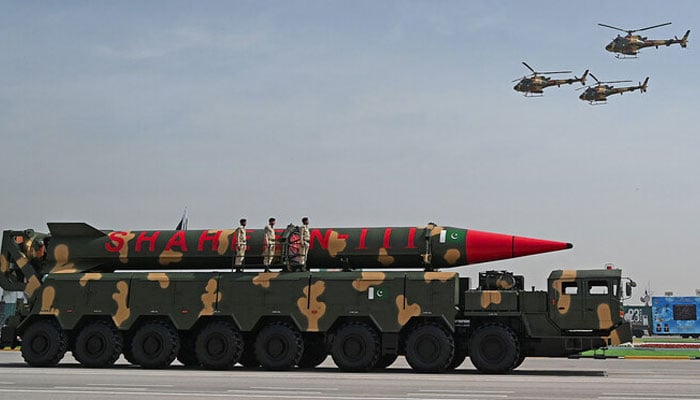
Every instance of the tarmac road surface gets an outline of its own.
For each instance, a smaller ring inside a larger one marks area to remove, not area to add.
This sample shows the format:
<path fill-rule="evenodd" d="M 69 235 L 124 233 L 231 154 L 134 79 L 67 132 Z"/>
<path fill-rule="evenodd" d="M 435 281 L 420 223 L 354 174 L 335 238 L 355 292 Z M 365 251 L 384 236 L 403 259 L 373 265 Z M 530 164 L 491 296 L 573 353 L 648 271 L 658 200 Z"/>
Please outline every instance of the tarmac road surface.
<path fill-rule="evenodd" d="M 446 400 L 457 399 L 564 399 L 640 400 L 700 399 L 700 360 L 627 360 L 619 359 L 599 360 L 585 359 L 579 360 L 534 358 L 528 359 L 511 375 L 484 375 L 476 373 L 468 360 L 457 371 L 441 374 L 421 374 L 412 372 L 402 357 L 387 370 L 368 373 L 343 373 L 336 369 L 330 358 L 315 370 L 275 372 L 237 368 L 230 371 L 211 371 L 184 368 L 177 363 L 166 370 L 148 370 L 130 366 L 122 359 L 111 369 L 84 369 L 69 355 L 55 368 L 30 368 L 24 363 L 19 352 L 0 351 L 0 399 L 32 400 L 37 399 L 143 399 L 331 399 L 335 400 L 414 399 Z"/>

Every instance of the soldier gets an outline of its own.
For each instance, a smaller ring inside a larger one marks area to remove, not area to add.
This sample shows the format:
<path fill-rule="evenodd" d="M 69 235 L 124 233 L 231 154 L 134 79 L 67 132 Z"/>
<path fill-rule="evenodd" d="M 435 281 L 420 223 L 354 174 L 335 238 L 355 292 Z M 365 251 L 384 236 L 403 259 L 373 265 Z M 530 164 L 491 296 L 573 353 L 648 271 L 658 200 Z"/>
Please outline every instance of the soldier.
<path fill-rule="evenodd" d="M 272 263 L 274 257 L 275 249 L 275 234 L 274 227 L 276 219 L 272 217 L 268 221 L 268 225 L 265 226 L 264 231 L 264 240 L 263 261 L 264 267 L 266 272 L 269 272 L 269 268 Z"/>
<path fill-rule="evenodd" d="M 306 270 L 306 264 L 308 252 L 310 245 L 310 238 L 309 217 L 304 217 L 301 219 L 302 225 L 300 228 L 300 240 L 301 238 L 300 247 L 300 262 L 304 270 Z"/>
<path fill-rule="evenodd" d="M 234 232 L 236 239 L 236 253 L 234 259 L 234 267 L 237 272 L 243 272 L 243 263 L 247 246 L 246 226 L 247 220 L 244 218 L 242 218 L 239 225 Z"/>

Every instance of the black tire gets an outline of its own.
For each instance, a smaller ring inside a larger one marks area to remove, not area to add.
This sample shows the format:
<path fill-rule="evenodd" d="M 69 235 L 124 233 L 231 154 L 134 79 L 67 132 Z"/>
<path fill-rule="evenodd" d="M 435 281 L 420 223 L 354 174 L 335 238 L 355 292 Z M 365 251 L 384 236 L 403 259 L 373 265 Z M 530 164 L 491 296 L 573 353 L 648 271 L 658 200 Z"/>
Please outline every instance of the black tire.
<path fill-rule="evenodd" d="M 95 368 L 103 368 L 112 366 L 119 357 L 123 348 L 123 339 L 121 334 L 113 324 L 109 321 L 98 320 L 87 324 L 80 330 L 76 338 L 73 353 L 76 360 L 80 362 L 83 366 Z"/>
<path fill-rule="evenodd" d="M 219 370 L 230 369 L 238 362 L 242 355 L 244 343 L 241 335 L 233 323 L 222 321 L 212 321 L 201 330 L 197 336 L 195 346 L 197 358 L 204 368 Z"/>
<path fill-rule="evenodd" d="M 131 344 L 131 337 L 127 336 L 125 339 L 122 353 L 126 361 L 133 365 L 138 365 L 138 364 L 134 358 L 133 355 Z"/>
<path fill-rule="evenodd" d="M 32 323 L 24 332 L 22 336 L 21 349 L 21 353 L 25 361 L 32 366 L 55 366 L 64 356 L 67 349 L 67 337 L 64 331 L 55 320 L 50 320 L 44 319 Z"/>
<path fill-rule="evenodd" d="M 637 338 L 642 338 L 644 335 L 644 331 L 640 329 L 635 329 L 633 332 L 634 336 Z"/>
<path fill-rule="evenodd" d="M 519 357 L 517 362 L 516 363 L 513 368 L 514 369 L 518 368 L 524 361 L 526 357 L 521 353 Z"/>
<path fill-rule="evenodd" d="M 145 323 L 135 332 L 131 341 L 131 354 L 135 363 L 145 368 L 155 369 L 167 367 L 174 361 L 179 351 L 180 346 L 179 337 L 176 331 L 170 323 L 159 321 L 152 321 Z"/>
<path fill-rule="evenodd" d="M 261 366 L 265 369 L 278 371 L 291 369 L 299 363 L 304 349 L 304 345 L 301 334 L 289 324 L 284 322 L 273 322 L 262 328 L 258 334 L 255 343 L 255 355 Z"/>
<path fill-rule="evenodd" d="M 384 354 L 379 358 L 373 369 L 377 370 L 384 369 L 388 367 L 394 363 L 398 357 L 398 354 Z"/>
<path fill-rule="evenodd" d="M 373 328 L 363 323 L 351 323 L 342 326 L 337 330 L 331 346 L 331 351 L 332 357 L 335 363 L 341 370 L 351 372 L 363 372 L 368 371 L 376 365 L 379 359 L 381 347 L 381 343 L 378 335 Z"/>
<path fill-rule="evenodd" d="M 242 354 L 239 360 L 239 364 L 246 368 L 256 368 L 260 366 L 260 364 L 255 355 L 255 337 L 252 333 L 248 333 L 243 335 L 244 341 L 244 346 Z"/>
<path fill-rule="evenodd" d="M 181 363 L 186 367 L 196 367 L 201 365 L 199 360 L 195 351 L 195 342 L 196 336 L 191 332 L 184 332 L 180 337 L 180 347 L 179 351 L 177 355 L 177 360 Z"/>
<path fill-rule="evenodd" d="M 465 338 L 467 332 L 458 331 L 453 338 L 455 342 L 455 350 L 453 358 L 450 364 L 447 369 L 449 370 L 453 370 L 459 367 L 465 360 L 468 354 L 468 347 L 467 342 Z"/>
<path fill-rule="evenodd" d="M 317 334 L 308 334 L 304 336 L 304 350 L 298 365 L 299 368 L 314 368 L 322 363 L 327 357 L 328 353 L 326 343 L 323 335 Z"/>
<path fill-rule="evenodd" d="M 450 332 L 447 332 L 442 326 L 431 323 L 426 323 L 415 327 L 408 335 L 405 345 L 406 359 L 410 366 L 415 370 L 419 372 L 441 372 L 447 369 L 452 362 L 455 350 L 454 340 Z"/>
<path fill-rule="evenodd" d="M 469 351 L 470 359 L 479 372 L 486 373 L 490 373 L 494 374 L 507 373 L 514 369 L 520 357 L 520 349 L 519 342 L 513 331 L 509 327 L 499 324 L 486 324 L 478 327 L 472 334 L 469 345 Z"/>

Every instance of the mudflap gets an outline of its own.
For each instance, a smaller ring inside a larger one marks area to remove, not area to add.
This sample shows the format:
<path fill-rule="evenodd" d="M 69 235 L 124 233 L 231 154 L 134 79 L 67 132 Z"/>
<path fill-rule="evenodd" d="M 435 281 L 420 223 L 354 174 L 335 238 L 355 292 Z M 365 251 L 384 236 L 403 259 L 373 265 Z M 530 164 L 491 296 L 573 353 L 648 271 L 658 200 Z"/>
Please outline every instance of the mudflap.
<path fill-rule="evenodd" d="M 612 330 L 608 336 L 603 337 L 604 340 L 606 340 L 608 346 L 616 346 L 625 343 L 630 343 L 633 341 L 632 328 L 630 322 L 624 322 L 616 328 Z"/>

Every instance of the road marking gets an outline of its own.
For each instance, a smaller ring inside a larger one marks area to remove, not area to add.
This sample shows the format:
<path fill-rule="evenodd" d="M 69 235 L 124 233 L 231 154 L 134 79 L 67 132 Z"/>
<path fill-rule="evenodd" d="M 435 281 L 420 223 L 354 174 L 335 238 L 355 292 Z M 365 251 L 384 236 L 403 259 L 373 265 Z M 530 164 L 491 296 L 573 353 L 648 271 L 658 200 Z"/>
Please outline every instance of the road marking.
<path fill-rule="evenodd" d="M 325 391 L 332 390 L 336 391 L 340 389 L 336 388 L 330 388 L 308 387 L 284 387 L 262 386 L 264 387 L 258 386 L 250 387 L 250 389 L 275 390 L 288 390 L 292 391 L 305 390 L 313 390 L 311 391 L 317 390 L 315 391 L 320 390 Z"/>
<path fill-rule="evenodd" d="M 497 394 L 512 394 L 516 391 L 508 390 L 473 390 L 469 389 L 467 393 L 474 393 Z M 420 392 L 443 393 L 449 393 L 464 394 L 466 390 L 462 389 L 462 390 L 435 389 L 434 389 L 421 389 Z"/>
<path fill-rule="evenodd" d="M 91 384 L 89 383 L 85 385 L 87 386 L 91 386 L 110 387 L 114 387 L 118 388 L 129 387 L 141 388 L 142 387 L 146 388 L 151 387 L 174 387 L 174 385 L 162 384 L 129 384 L 125 385 L 109 384 L 93 383 Z"/>
<path fill-rule="evenodd" d="M 170 397 L 211 398 L 211 397 L 234 398 L 240 398 L 241 393 L 212 393 L 190 392 L 177 392 L 121 391 L 89 390 L 63 390 L 57 391 L 54 389 L 8 389 L 0 388 L 0 393 L 45 393 L 54 395 L 59 394 L 86 394 L 99 395 L 103 396 L 108 395 L 123 396 L 124 394 L 133 395 L 149 396 Z M 269 393 L 263 394 L 254 394 L 252 393 L 245 396 L 255 398 L 305 399 L 351 400 L 405 400 L 405 397 L 391 397 L 349 396 L 330 396 L 322 395 L 318 396 L 298 395 L 273 395 Z M 433 398 L 429 397 L 416 398 L 416 399 L 429 400 L 444 400 L 444 398 L 437 397 Z"/>
<path fill-rule="evenodd" d="M 458 398 L 506 398 L 509 396 L 505 394 L 498 394 L 476 393 L 463 393 L 459 394 L 455 393 L 454 394 L 442 393 L 435 393 L 425 392 L 419 393 L 411 392 L 406 394 L 409 396 L 422 396 L 429 395 L 442 396 L 446 396 Z"/>

